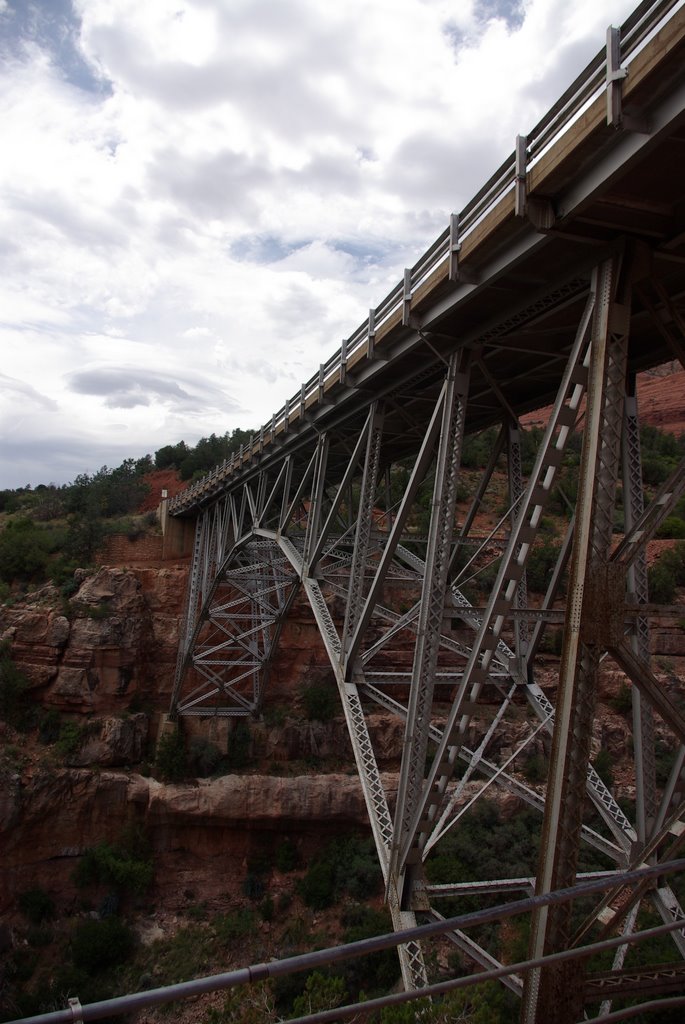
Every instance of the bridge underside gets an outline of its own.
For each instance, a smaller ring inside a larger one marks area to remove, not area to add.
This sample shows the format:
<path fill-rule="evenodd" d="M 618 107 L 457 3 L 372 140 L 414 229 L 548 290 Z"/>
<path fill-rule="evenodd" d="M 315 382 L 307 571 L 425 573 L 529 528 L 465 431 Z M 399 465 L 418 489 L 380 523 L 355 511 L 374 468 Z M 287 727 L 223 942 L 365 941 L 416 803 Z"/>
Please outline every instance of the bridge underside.
<path fill-rule="evenodd" d="M 649 116 L 664 127 L 645 137 L 626 133 L 589 168 L 545 200 L 555 214 L 542 230 L 537 214 L 509 219 L 502 235 L 459 273 L 416 295 L 380 344 L 369 343 L 364 359 L 342 364 L 334 386 L 323 381 L 315 403 L 285 417 L 283 428 L 246 457 L 221 492 L 187 510 L 198 520 L 185 626 L 172 710 L 177 716 L 257 714 L 269 699 L 268 678 L 295 594 L 306 595 L 325 647 L 346 720 L 396 929 L 520 889 L 546 893 L 575 883 L 585 851 L 600 871 L 615 872 L 676 857 L 685 841 L 683 684 L 656 675 L 650 663 L 650 619 L 679 613 L 649 602 L 646 547 L 685 490 L 684 462 L 657 491 L 643 486 L 635 375 L 671 359 L 685 364 L 685 207 L 681 172 L 685 143 L 682 114 L 672 118 L 655 106 Z M 541 815 L 541 841 L 536 874 L 526 879 L 433 880 L 432 863 L 478 803 L 501 789 Z M 684 917 L 674 886 L 665 881 L 646 890 L 617 886 L 596 903 L 544 908 L 531 916 L 530 957 L 539 957 L 617 930 L 632 933 L 646 904 L 665 922 Z M 634 809 L 624 810 L 592 765 L 597 690 L 608 677 L 625 679 L 632 703 Z M 578 1021 L 585 1001 L 598 1005 L 622 974 L 626 947 L 620 947 L 606 981 L 586 979 L 581 968 L 550 967 L 504 981 L 521 999 L 524 1020 Z M 381 707 L 405 722 L 397 793 L 385 792 L 367 719 Z M 492 968 L 506 955 L 503 937 L 455 933 L 449 937 L 470 963 Z M 426 964 L 420 945 L 400 948 L 403 978 L 408 988 L 426 985 Z M 518 769 L 544 748 L 550 760 L 546 785 L 532 785 Z M 675 750 L 667 780 L 657 785 L 656 741 Z M 685 956 L 685 930 L 674 931 L 670 960 Z M 524 415 L 546 407 L 534 430 Z M 566 509 L 566 530 L 554 527 Z"/>

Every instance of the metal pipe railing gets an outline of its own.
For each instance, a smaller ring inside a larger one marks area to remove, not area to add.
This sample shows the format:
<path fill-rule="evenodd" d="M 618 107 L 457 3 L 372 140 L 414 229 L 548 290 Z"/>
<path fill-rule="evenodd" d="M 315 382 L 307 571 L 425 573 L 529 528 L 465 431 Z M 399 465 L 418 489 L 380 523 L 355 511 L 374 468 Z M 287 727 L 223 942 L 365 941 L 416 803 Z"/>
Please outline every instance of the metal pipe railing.
<path fill-rule="evenodd" d="M 560 904 L 612 888 L 618 884 L 629 886 L 685 869 L 685 858 L 634 870 L 622 872 L 546 894 L 538 895 L 514 902 L 347 944 L 142 992 L 134 993 L 82 1006 L 77 999 L 72 999 L 69 1008 L 17 1020 L 8 1024 L 71 1024 L 75 1021 L 92 1021 L 211 992 L 323 967 L 349 959 L 368 955 L 412 941 L 419 941 L 457 929 L 462 930 L 526 913 L 540 907 Z M 374 1000 L 300 1018 L 298 1023 L 319 1024 L 384 1006 L 432 995 L 569 959 L 582 958 L 599 951 L 683 928 L 683 921 L 676 921 L 629 936 L 623 935 L 597 943 L 498 968 L 482 973 L 445 981 L 419 990 L 397 993 Z"/>

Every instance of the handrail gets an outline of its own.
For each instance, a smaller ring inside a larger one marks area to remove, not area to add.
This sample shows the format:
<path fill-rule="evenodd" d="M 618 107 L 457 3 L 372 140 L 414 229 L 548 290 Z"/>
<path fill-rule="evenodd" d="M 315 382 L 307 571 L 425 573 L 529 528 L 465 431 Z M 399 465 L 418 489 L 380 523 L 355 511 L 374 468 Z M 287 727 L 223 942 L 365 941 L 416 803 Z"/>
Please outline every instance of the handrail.
<path fill-rule="evenodd" d="M 69 1007 L 15 1020 L 12 1024 L 71 1024 L 75 1021 L 91 1021 L 165 1004 L 178 1000 L 287 976 L 338 964 L 352 958 L 358 958 L 403 944 L 516 917 L 542 907 L 562 905 L 582 897 L 609 890 L 617 884 L 626 888 L 683 870 L 685 860 L 680 859 L 597 877 L 568 887 L 448 918 L 436 915 L 428 923 L 348 943 L 234 970 L 82 1005 L 76 996 L 69 999 Z M 391 1006 L 509 976 L 552 964 L 579 959 L 623 945 L 656 938 L 682 928 L 682 921 L 675 919 L 659 926 L 599 940 L 584 947 L 577 946 L 513 964 L 496 966 L 485 971 L 439 981 L 425 988 L 391 993 L 327 1011 L 315 1011 L 296 1020 L 299 1024 L 333 1022 L 387 1006 Z M 665 1001 L 662 1006 L 675 1004 Z M 685 999 L 681 994 L 679 1006 Z"/>
<path fill-rule="evenodd" d="M 526 170 L 530 168 L 541 155 L 566 132 L 588 106 L 610 83 L 607 47 L 601 49 L 525 138 Z M 218 467 L 168 501 L 168 512 L 179 512 L 193 504 L 198 497 L 209 497 L 221 488 L 215 487 L 241 469 L 243 464 L 266 444 L 272 442 L 277 434 L 287 429 L 293 413 L 316 396 L 321 383 L 321 370 L 315 374 L 257 431 L 241 458 L 231 457 L 229 466 Z M 621 25 L 619 37 L 620 64 L 629 61 L 647 40 L 668 20 L 674 8 L 682 6 L 684 0 L 643 0 Z M 515 151 L 499 167 L 458 215 L 460 245 L 483 219 L 516 185 L 517 171 Z M 347 360 L 368 344 L 372 323 L 374 332 L 401 310 L 405 296 L 404 281 L 400 281 L 347 340 L 344 353 Z M 449 226 L 433 242 L 409 271 L 410 295 L 449 259 L 450 231 Z M 343 346 L 322 365 L 323 387 L 341 373 Z"/>

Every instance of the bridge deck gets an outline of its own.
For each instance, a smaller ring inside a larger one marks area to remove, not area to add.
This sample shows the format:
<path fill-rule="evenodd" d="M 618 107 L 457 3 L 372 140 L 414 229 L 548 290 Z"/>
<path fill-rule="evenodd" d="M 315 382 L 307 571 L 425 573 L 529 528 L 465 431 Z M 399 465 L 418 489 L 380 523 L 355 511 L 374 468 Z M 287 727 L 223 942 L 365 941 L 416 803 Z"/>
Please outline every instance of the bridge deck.
<path fill-rule="evenodd" d="M 685 291 L 685 201 L 682 196 L 685 161 L 685 10 L 680 6 L 646 43 L 640 38 L 645 29 L 640 22 L 622 33 L 629 63 L 623 90 L 622 121 L 616 126 L 608 124 L 602 53 L 594 60 L 526 140 L 525 191 L 517 186 L 516 156 L 508 159 L 457 220 L 441 235 L 395 289 L 316 375 L 264 425 L 248 447 L 172 500 L 169 505 L 170 515 L 196 515 L 201 508 L 270 459 L 281 460 L 284 448 L 295 453 L 306 433 L 356 421 L 373 397 L 403 393 L 404 386 L 419 374 L 427 381 L 441 378 L 443 361 L 458 346 L 476 349 L 466 430 L 472 432 L 500 420 L 503 406 L 518 416 L 549 403 L 571 345 L 592 266 L 624 237 L 644 248 L 645 271 L 652 281 L 651 292 L 634 305 L 629 356 L 630 371 L 638 371 L 672 358 L 677 342 L 665 324 L 664 295 L 677 302 Z M 402 414 L 396 424 L 399 444 L 404 434 Z M 663 15 L 672 4 L 657 4 Z M 428 409 L 429 390 L 420 397 Z"/>

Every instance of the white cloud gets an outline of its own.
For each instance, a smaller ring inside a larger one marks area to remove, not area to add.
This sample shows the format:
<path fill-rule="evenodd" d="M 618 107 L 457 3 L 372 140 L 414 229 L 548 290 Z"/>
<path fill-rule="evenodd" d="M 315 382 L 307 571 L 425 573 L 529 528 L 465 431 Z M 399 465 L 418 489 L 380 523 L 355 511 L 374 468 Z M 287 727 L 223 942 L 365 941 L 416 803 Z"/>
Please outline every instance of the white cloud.
<path fill-rule="evenodd" d="M 6 44 L 0 44 L 0 115 L 3 125 L 3 159 L 0 163 L 0 337 L 6 374 L 17 382 L 0 419 L 6 454 L 0 486 L 24 485 L 30 465 L 34 483 L 73 475 L 184 439 L 262 423 L 356 327 L 427 245 L 512 149 L 515 133 L 529 129 L 602 44 L 605 26 L 622 21 L 632 6 L 627 0 L 468 0 L 349 0 L 344 6 L 311 0 L 61 0 L 36 4 L 32 20 L 22 3 L 0 1 Z"/>

